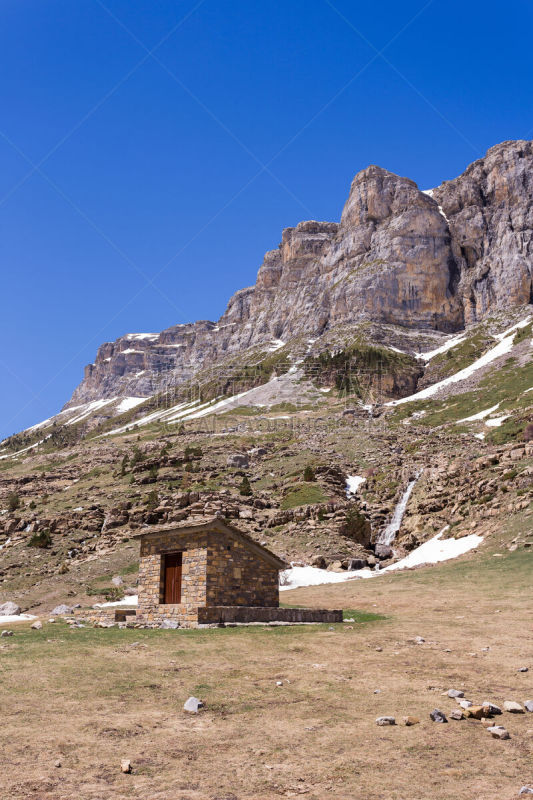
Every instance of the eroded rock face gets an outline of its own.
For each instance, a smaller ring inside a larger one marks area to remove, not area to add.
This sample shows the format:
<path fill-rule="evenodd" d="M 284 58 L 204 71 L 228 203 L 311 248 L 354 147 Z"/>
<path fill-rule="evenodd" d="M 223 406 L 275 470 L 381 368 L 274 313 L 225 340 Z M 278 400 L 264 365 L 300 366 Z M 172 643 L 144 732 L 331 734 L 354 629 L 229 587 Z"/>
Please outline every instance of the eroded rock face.
<path fill-rule="evenodd" d="M 519 141 L 500 143 L 458 177 L 429 192 L 421 192 L 414 182 L 373 165 L 355 175 L 340 223 L 308 221 L 284 230 L 279 247 L 266 253 L 254 286 L 236 292 L 218 323 L 206 321 L 174 326 L 158 334 L 130 334 L 100 347 L 95 362 L 86 368 L 85 376 L 68 405 L 117 396 L 148 396 L 189 379 L 198 369 L 257 344 L 267 348 L 273 339 L 286 341 L 294 337 L 317 337 L 336 326 L 364 322 L 393 324 L 420 330 L 456 331 L 498 309 L 532 302 L 533 238 L 533 142 Z"/>
<path fill-rule="evenodd" d="M 461 275 L 459 291 L 462 298 L 466 323 L 477 321 L 494 310 L 530 303 L 532 299 L 533 251 L 533 141 L 513 141 L 501 143 L 490 149 L 485 157 L 471 164 L 463 174 L 455 180 L 446 182 L 432 192 L 447 218 L 451 235 L 453 255 Z"/>

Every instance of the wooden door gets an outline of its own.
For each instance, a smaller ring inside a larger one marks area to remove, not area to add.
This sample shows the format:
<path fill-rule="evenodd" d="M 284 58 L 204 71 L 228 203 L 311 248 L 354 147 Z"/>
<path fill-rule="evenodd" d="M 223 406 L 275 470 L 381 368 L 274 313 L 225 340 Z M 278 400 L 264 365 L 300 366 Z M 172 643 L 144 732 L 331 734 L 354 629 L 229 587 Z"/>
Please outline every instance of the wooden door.
<path fill-rule="evenodd" d="M 167 554 L 164 557 L 164 604 L 181 604 L 182 563 L 182 552 Z"/>

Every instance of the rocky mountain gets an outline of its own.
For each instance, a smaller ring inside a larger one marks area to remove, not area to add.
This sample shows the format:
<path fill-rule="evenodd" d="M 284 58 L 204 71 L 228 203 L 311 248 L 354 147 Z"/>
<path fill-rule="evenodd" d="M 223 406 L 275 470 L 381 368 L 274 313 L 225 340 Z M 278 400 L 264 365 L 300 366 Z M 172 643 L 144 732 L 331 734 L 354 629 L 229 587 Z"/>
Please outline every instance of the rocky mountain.
<path fill-rule="evenodd" d="M 533 302 L 533 142 L 509 140 L 490 149 L 485 157 L 470 165 L 462 175 L 432 190 L 421 191 L 413 181 L 372 165 L 355 176 L 339 223 L 306 221 L 283 231 L 280 245 L 265 255 L 254 286 L 240 290 L 230 299 L 226 312 L 218 322 L 204 321 L 174 326 L 160 333 L 130 334 L 101 346 L 66 408 L 108 398 L 147 397 L 188 380 L 201 369 L 252 349 L 258 362 L 285 345 L 294 360 L 332 347 L 334 331 L 370 331 L 370 339 L 398 346 L 414 354 L 421 349 L 432 332 L 455 333 L 497 311 Z"/>

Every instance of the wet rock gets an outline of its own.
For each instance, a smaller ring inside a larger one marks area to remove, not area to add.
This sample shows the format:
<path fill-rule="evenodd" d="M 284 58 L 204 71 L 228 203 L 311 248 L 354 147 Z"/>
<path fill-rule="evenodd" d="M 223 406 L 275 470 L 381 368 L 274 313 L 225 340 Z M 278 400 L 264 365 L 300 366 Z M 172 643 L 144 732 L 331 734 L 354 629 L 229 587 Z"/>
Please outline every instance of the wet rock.
<path fill-rule="evenodd" d="M 431 713 L 430 711 L 430 717 L 434 722 L 439 723 L 447 723 L 448 719 L 447 721 L 446 715 L 443 712 L 438 709 L 434 709 Z"/>
<path fill-rule="evenodd" d="M 376 724 L 379 726 L 392 726 L 396 724 L 395 717 L 391 716 L 381 716 L 376 719 Z"/>
<path fill-rule="evenodd" d="M 376 544 L 374 550 L 376 557 L 384 560 L 392 557 L 393 551 L 391 547 L 387 545 L 383 544 Z"/>
<path fill-rule="evenodd" d="M 184 711 L 195 714 L 204 707 L 204 703 L 196 697 L 192 696 L 187 699 L 184 705 Z"/>
<path fill-rule="evenodd" d="M 0 616 L 7 616 L 20 615 L 21 609 L 17 604 L 11 601 L 8 601 L 0 605 Z"/>

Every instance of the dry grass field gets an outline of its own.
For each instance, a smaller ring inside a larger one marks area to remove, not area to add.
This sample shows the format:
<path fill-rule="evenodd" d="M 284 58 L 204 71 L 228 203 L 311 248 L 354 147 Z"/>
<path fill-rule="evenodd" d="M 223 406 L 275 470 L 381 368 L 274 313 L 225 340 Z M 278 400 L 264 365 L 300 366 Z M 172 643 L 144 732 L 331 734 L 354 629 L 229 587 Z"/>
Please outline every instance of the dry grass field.
<path fill-rule="evenodd" d="M 69 629 L 65 623 L 45 624 L 40 632 L 13 625 L 14 637 L 0 639 L 2 706 L 0 797 L 4 800 L 259 800 L 292 797 L 382 800 L 511 800 L 533 777 L 533 714 L 499 716 L 512 735 L 509 741 L 494 740 L 478 721 L 464 720 L 435 725 L 428 716 L 435 706 L 448 713 L 456 704 L 441 693 L 450 688 L 462 689 L 473 702 L 533 699 L 533 628 L 531 582 L 533 554 L 523 551 L 501 557 L 480 553 L 444 565 L 366 581 L 296 590 L 282 594 L 284 603 L 359 609 L 354 621 L 334 626 L 256 627 L 190 631 Z M 191 693 L 205 701 L 205 709 L 195 717 L 184 714 L 183 703 Z M 399 725 L 378 728 L 375 718 L 394 714 Z M 420 724 L 405 728 L 400 719 L 408 714 L 420 717 Z M 120 761 L 129 757 L 133 774 L 121 774 Z M 516 671 L 526 665 L 531 672 Z"/>

